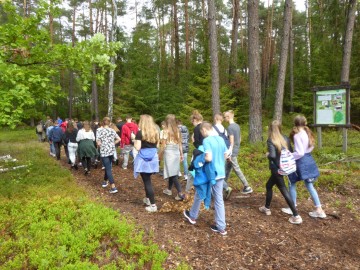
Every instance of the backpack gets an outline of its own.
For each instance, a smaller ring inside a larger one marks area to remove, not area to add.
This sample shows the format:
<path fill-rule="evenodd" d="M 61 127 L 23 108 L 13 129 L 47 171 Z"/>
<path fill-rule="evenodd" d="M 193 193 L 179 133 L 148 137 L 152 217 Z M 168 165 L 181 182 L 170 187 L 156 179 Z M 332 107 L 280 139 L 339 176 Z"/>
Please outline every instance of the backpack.
<path fill-rule="evenodd" d="M 221 138 L 223 138 L 224 141 L 226 145 L 227 149 L 229 149 L 230 145 L 230 141 L 228 137 L 227 135 L 226 137 L 225 130 L 224 128 L 224 132 L 220 132 L 220 131 L 215 125 L 213 126 L 214 128 L 217 132 Z"/>
<path fill-rule="evenodd" d="M 296 162 L 294 157 L 292 153 L 287 149 L 283 147 L 280 154 L 280 159 L 278 173 L 281 175 L 288 175 L 296 171 Z"/>
<path fill-rule="evenodd" d="M 42 133 L 43 131 L 43 126 L 40 124 L 39 123 L 36 127 L 36 129 L 38 133 Z"/>
<path fill-rule="evenodd" d="M 189 149 L 189 142 L 188 144 L 189 136 L 189 132 L 186 126 L 181 125 L 180 127 L 179 125 L 179 129 L 181 134 L 182 143 L 183 153 L 188 153 Z"/>

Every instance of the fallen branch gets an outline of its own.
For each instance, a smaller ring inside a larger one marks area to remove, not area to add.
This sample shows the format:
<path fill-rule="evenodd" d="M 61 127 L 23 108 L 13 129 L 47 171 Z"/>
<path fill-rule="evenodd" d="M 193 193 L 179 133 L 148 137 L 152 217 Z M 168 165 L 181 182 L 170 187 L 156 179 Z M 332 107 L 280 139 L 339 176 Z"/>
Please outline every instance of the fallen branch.
<path fill-rule="evenodd" d="M 6 172 L 11 170 L 15 170 L 21 168 L 27 167 L 27 165 L 21 165 L 19 166 L 12 167 L 1 169 L 0 168 L 0 172 Z"/>

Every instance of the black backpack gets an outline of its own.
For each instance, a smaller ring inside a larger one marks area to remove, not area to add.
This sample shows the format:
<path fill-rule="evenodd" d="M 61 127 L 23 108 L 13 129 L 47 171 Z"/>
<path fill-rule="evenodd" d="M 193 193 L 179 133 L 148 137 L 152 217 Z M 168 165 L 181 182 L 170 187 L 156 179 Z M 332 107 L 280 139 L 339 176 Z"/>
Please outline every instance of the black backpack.
<path fill-rule="evenodd" d="M 213 126 L 215 130 L 216 130 L 220 137 L 222 137 L 225 143 L 227 148 L 229 149 L 230 145 L 230 142 L 228 137 L 225 133 L 225 129 L 224 128 L 224 132 L 220 132 L 220 131 L 215 125 Z"/>

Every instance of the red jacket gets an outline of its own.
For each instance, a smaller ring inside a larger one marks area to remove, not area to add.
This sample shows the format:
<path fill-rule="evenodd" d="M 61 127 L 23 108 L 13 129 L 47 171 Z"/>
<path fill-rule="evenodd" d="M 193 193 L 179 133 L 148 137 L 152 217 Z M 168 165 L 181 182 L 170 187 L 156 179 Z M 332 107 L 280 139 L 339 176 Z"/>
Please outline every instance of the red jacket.
<path fill-rule="evenodd" d="M 128 122 L 124 124 L 122 128 L 121 141 L 122 142 L 120 144 L 122 149 L 125 145 L 128 145 L 133 144 L 131 138 L 131 133 L 135 134 L 136 135 L 138 131 L 138 126 L 134 123 L 130 122 Z"/>

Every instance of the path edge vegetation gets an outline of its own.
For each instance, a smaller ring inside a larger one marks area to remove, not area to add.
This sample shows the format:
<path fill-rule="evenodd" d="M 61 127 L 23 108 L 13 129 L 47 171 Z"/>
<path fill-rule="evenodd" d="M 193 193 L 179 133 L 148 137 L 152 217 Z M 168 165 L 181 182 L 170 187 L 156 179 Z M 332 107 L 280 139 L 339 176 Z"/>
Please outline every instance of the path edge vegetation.
<path fill-rule="evenodd" d="M 0 155 L 10 154 L 17 159 L 16 163 L 26 165 L 28 167 L 0 174 L 1 181 L 0 194 L 0 269 L 7 269 L 162 269 L 168 255 L 155 244 L 150 236 L 145 234 L 143 230 L 129 218 L 112 209 L 105 206 L 100 202 L 90 198 L 82 187 L 78 186 L 70 171 L 62 167 L 56 160 L 49 158 L 43 147 L 34 141 L 32 137 L 33 130 L 4 131 L 0 131 Z M 0 164 L 4 167 L 12 167 L 16 165 L 11 162 Z"/>

